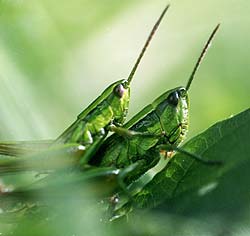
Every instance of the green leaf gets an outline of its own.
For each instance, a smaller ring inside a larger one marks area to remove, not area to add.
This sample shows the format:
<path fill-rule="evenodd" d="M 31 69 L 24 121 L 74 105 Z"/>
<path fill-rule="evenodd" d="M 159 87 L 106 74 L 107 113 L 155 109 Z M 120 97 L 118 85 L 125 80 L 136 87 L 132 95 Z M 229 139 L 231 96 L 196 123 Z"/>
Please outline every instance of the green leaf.
<path fill-rule="evenodd" d="M 135 208 L 139 208 L 144 211 L 135 210 L 130 214 L 128 218 L 116 222 L 115 227 L 120 227 L 124 221 L 128 222 L 129 234 L 138 235 L 159 235 L 241 235 L 249 235 L 249 221 L 250 193 L 249 184 L 250 174 L 249 170 L 250 160 L 250 147 L 249 143 L 250 137 L 250 109 L 245 111 L 229 119 L 217 123 L 185 144 L 182 148 L 190 152 L 198 154 L 207 160 L 219 160 L 223 161 L 223 165 L 219 166 L 205 165 L 189 157 L 179 153 L 174 156 L 164 169 L 154 176 L 154 177 L 134 198 L 133 204 L 126 204 L 122 208 L 118 209 L 117 213 L 122 214 L 130 211 L 131 205 Z M 150 210 L 145 211 L 146 208 L 154 208 Z"/>
<path fill-rule="evenodd" d="M 217 123 L 204 132 L 192 139 L 183 146 L 183 149 L 199 155 L 207 160 L 220 160 L 224 163 L 220 166 L 210 165 L 206 165 L 183 154 L 179 153 L 167 164 L 165 168 L 156 175 L 143 189 L 135 198 L 135 202 L 139 208 L 151 207 L 155 207 L 164 202 L 172 200 L 172 201 L 179 197 L 175 202 L 175 209 L 183 205 L 183 198 L 187 203 L 194 198 L 200 198 L 205 195 L 211 190 L 215 188 L 220 188 L 220 181 L 219 177 L 222 177 L 231 171 L 238 168 L 242 165 L 249 165 L 250 147 L 249 143 L 250 137 L 250 111 L 249 109 L 231 118 Z M 234 182 L 236 185 L 241 183 Z"/>

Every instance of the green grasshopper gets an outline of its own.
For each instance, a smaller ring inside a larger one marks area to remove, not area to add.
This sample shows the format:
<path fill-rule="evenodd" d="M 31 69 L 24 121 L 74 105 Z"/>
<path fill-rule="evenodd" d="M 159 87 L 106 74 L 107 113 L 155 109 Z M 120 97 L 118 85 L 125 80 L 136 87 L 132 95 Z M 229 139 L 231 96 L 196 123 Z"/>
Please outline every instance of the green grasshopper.
<path fill-rule="evenodd" d="M 114 134 L 105 140 L 96 154 L 89 163 L 102 167 L 114 167 L 122 170 L 118 175 L 120 187 L 129 196 L 131 201 L 116 210 L 116 204 L 118 200 L 115 194 L 114 200 L 111 204 L 111 220 L 118 218 L 128 213 L 131 209 L 134 201 L 128 188 L 133 181 L 136 180 L 157 164 L 161 158 L 162 154 L 166 157 L 171 157 L 174 151 L 180 152 L 189 156 L 202 163 L 210 165 L 221 165 L 220 161 L 203 160 L 200 156 L 188 152 L 178 147 L 186 136 L 188 130 L 189 104 L 188 91 L 196 73 L 220 25 L 219 23 L 213 30 L 200 55 L 188 80 L 186 87 L 178 87 L 170 90 L 162 94 L 151 103 L 134 116 L 131 120 L 124 125 L 124 129 L 127 129 L 127 132 Z M 158 183 L 152 182 L 147 189 L 149 193 L 144 202 L 151 201 L 150 188 Z M 140 204 L 141 198 L 136 196 L 136 204 Z"/>
<path fill-rule="evenodd" d="M 164 93 L 160 96 L 151 104 L 147 106 L 128 122 L 118 133 L 111 136 L 102 144 L 96 155 L 92 156 L 89 164 L 105 167 L 113 167 L 123 169 L 131 165 L 136 163 L 136 168 L 128 174 L 127 178 L 128 182 L 136 179 L 148 170 L 157 164 L 161 155 L 161 150 L 165 150 L 165 153 L 171 153 L 174 151 L 179 151 L 186 152 L 178 147 L 185 137 L 188 127 L 188 117 L 189 101 L 187 92 L 189 89 L 198 68 L 219 26 L 218 24 L 207 41 L 187 83 L 186 87 L 178 87 Z M 8 161 L 6 166 L 4 166 L 5 170 L 8 170 Z M 15 166 L 16 162 L 10 162 Z M 199 159 L 203 161 L 198 157 L 195 158 Z"/>
<path fill-rule="evenodd" d="M 206 164 L 217 164 L 220 162 L 212 161 L 207 161 L 198 156 L 187 152 L 178 147 L 184 139 L 188 129 L 188 117 L 189 101 L 187 92 L 189 89 L 199 66 L 213 38 L 219 27 L 218 24 L 210 36 L 198 59 L 187 83 L 186 87 L 179 87 L 170 90 L 164 93 L 160 96 L 151 104 L 147 106 L 135 116 L 119 130 L 119 133 L 114 134 L 105 140 L 95 155 L 91 159 L 89 163 L 98 167 L 93 169 L 95 173 L 93 177 L 100 175 L 104 177 L 110 174 L 114 175 L 118 175 L 118 179 L 123 179 L 119 183 L 124 191 L 131 182 L 137 179 L 147 171 L 157 164 L 162 154 L 167 156 L 174 151 L 180 151 Z M 26 195 L 30 190 L 23 189 L 23 191 L 13 193 L 15 197 L 19 194 Z M 84 171 L 82 177 L 88 176 L 88 172 Z M 104 167 L 111 168 L 108 172 Z M 124 183 L 122 182 L 124 178 Z"/>
<path fill-rule="evenodd" d="M 89 163 L 90 164 L 98 167 L 85 170 L 78 176 L 79 172 L 75 173 L 77 177 L 72 180 L 66 175 L 59 176 L 60 184 L 64 186 L 66 181 L 70 181 L 70 184 L 74 185 L 76 179 L 86 180 L 88 177 L 93 178 L 100 176 L 104 179 L 110 175 L 117 176 L 118 185 L 110 192 L 115 193 L 121 189 L 126 193 L 130 194 L 127 188 L 133 181 L 137 179 L 158 163 L 162 155 L 169 156 L 169 152 L 178 151 L 183 153 L 205 164 L 218 164 L 221 162 L 213 161 L 207 161 L 198 156 L 181 149 L 179 146 L 185 137 L 188 129 L 188 113 L 189 105 L 188 92 L 197 70 L 213 38 L 220 25 L 217 25 L 210 36 L 198 59 L 185 87 L 179 87 L 170 90 L 164 93 L 147 106 L 124 125 L 120 132 L 112 135 L 105 140 L 95 155 L 91 159 Z M 6 196 L 24 197 L 29 195 L 38 189 L 39 182 L 29 189 L 20 189 L 11 193 L 7 193 Z M 116 203 L 111 202 L 111 208 L 112 219 L 122 216 L 131 210 L 131 203 L 123 206 L 118 211 L 114 211 Z M 51 189 L 58 187 L 58 182 L 54 184 L 55 174 L 44 179 L 46 183 L 39 191 L 51 193 L 47 186 L 53 186 Z"/>
<path fill-rule="evenodd" d="M 118 132 L 120 127 L 123 125 L 127 115 L 130 97 L 130 85 L 132 81 L 139 64 L 151 40 L 170 5 L 167 5 L 162 12 L 152 29 L 130 73 L 127 79 L 115 82 L 105 89 L 101 95 L 96 99 L 82 112 L 78 116 L 76 121 L 69 127 L 54 141 L 36 142 L 24 142 L 2 143 L 0 145 L 0 154 L 4 155 L 15 156 L 26 154 L 30 154 L 33 150 L 37 151 L 45 149 L 51 146 L 65 144 L 73 144 L 71 145 L 80 144 L 79 148 L 80 150 L 84 149 L 84 158 L 81 158 L 81 164 L 87 163 L 94 153 L 98 148 L 102 141 L 107 135 L 109 131 Z M 70 145 L 69 145 L 69 149 L 73 150 Z"/>
<path fill-rule="evenodd" d="M 210 36 L 198 59 L 185 87 L 178 87 L 165 92 L 132 118 L 129 122 L 125 124 L 123 128 L 128 130 L 118 134 L 114 134 L 105 140 L 96 154 L 90 161 L 93 165 L 104 167 L 112 166 L 121 169 L 125 169 L 126 176 L 126 181 L 128 184 L 139 177 L 158 163 L 162 154 L 169 156 L 175 151 L 182 152 L 204 163 L 217 164 L 219 162 L 211 162 L 204 160 L 200 157 L 187 152 L 178 147 L 185 137 L 188 129 L 188 121 L 189 103 L 188 92 L 197 70 L 213 38 L 219 27 L 219 23 L 213 31 Z M 131 172 L 131 166 L 133 167 Z M 129 171 L 126 171 L 127 167 Z"/>

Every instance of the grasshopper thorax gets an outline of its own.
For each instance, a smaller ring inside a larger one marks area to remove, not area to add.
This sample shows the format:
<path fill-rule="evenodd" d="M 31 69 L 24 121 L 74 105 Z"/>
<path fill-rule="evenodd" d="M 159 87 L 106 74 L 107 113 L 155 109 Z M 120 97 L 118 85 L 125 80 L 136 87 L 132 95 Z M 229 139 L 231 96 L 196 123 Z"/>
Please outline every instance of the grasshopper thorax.
<path fill-rule="evenodd" d="M 167 138 L 167 142 L 173 145 L 178 145 L 182 142 L 185 137 L 187 132 L 188 122 L 188 117 L 189 101 L 187 91 L 184 87 L 180 87 L 170 90 L 163 94 L 159 97 L 153 102 L 154 109 L 160 121 L 161 131 L 164 135 L 165 138 Z"/>

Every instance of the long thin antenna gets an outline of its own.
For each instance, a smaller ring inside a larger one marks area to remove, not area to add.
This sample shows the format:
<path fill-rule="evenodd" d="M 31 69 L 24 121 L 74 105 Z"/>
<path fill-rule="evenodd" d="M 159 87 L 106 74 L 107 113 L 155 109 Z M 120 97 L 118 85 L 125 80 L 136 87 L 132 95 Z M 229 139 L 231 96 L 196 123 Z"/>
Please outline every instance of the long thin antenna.
<path fill-rule="evenodd" d="M 186 90 L 188 90 L 193 80 L 198 68 L 199 68 L 200 65 L 207 51 L 210 46 L 211 42 L 213 39 L 217 31 L 220 26 L 220 24 L 218 24 L 214 29 L 205 45 L 199 57 L 191 74 L 191 76 L 190 76 L 186 86 Z"/>
<path fill-rule="evenodd" d="M 136 62 L 133 67 L 129 75 L 127 81 L 128 86 L 132 80 L 133 77 L 142 58 L 151 40 L 163 18 L 170 5 L 167 5 L 161 14 L 151 31 L 142 49 L 141 53 L 140 53 L 138 58 L 137 58 Z"/>

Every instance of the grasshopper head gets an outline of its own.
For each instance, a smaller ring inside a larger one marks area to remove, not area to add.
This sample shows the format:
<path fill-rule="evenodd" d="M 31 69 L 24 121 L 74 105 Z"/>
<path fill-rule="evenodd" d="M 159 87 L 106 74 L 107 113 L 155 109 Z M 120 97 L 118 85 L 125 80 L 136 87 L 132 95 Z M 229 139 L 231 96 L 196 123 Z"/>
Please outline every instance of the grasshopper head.
<path fill-rule="evenodd" d="M 165 93 L 157 99 L 155 101 L 153 104 L 155 110 L 160 121 L 162 131 L 165 133 L 165 136 L 170 144 L 177 145 L 182 142 L 187 132 L 188 122 L 188 111 L 189 103 L 187 91 L 184 87 L 179 87 L 169 91 Z"/>
<path fill-rule="evenodd" d="M 165 14 L 169 7 L 169 5 L 167 5 L 162 12 L 160 16 L 154 25 L 142 49 L 130 73 L 127 79 L 119 82 L 119 81 L 114 84 L 115 86 L 114 85 L 112 96 L 110 96 L 110 101 L 109 101 L 113 111 L 114 115 L 113 114 L 114 118 L 113 121 L 115 124 L 122 125 L 124 122 L 127 115 L 128 108 L 129 104 L 130 94 L 130 84 L 133 79 L 135 73 L 145 52 L 153 37 Z"/>
<path fill-rule="evenodd" d="M 112 91 L 107 99 L 107 103 L 108 102 L 113 113 L 113 120 L 114 124 L 121 125 L 123 124 L 125 120 L 127 115 L 130 97 L 130 87 L 126 80 L 121 80 L 113 84 L 112 89 Z"/>
<path fill-rule="evenodd" d="M 134 75 L 147 48 L 151 41 L 151 40 L 164 16 L 169 7 L 169 5 L 167 5 L 162 12 L 160 16 L 154 25 L 141 51 L 127 79 L 128 80 L 119 81 L 113 84 L 112 86 L 114 85 L 112 94 L 109 97 L 108 101 L 112 110 L 113 114 L 113 123 L 118 125 L 122 125 L 124 122 L 126 118 L 129 104 L 130 94 L 130 83 L 132 82 Z"/>

